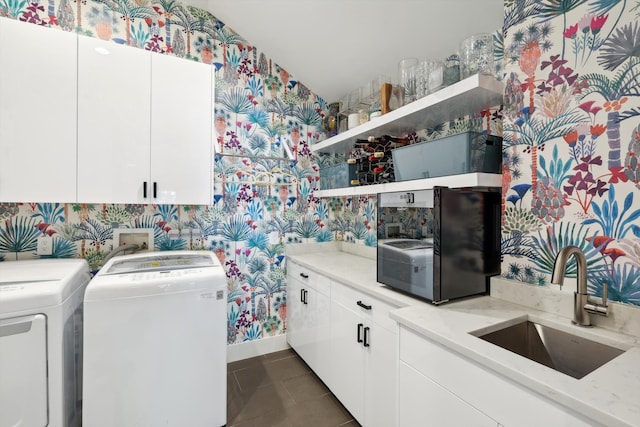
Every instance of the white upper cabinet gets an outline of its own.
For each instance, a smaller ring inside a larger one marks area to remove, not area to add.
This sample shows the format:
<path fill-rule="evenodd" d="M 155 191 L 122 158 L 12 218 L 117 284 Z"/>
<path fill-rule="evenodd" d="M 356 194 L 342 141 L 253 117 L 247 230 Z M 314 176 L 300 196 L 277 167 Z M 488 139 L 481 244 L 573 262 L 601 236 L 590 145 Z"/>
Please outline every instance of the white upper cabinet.
<path fill-rule="evenodd" d="M 76 90 L 77 71 L 76 46 L 77 34 L 69 32 L 46 28 L 6 18 L 0 19 L 0 202 L 71 202 L 76 200 Z"/>
<path fill-rule="evenodd" d="M 207 204 L 211 204 L 213 179 L 212 162 L 212 129 L 213 77 L 211 65 L 182 59 L 166 55 L 152 54 L 151 91 L 151 182 L 156 184 L 156 203 Z"/>
<path fill-rule="evenodd" d="M 83 36 L 78 37 L 78 201 L 86 203 L 142 203 L 149 200 L 144 197 L 144 188 L 146 184 L 148 197 L 151 191 L 150 173 L 151 73 L 151 52 Z"/>
<path fill-rule="evenodd" d="M 213 86 L 211 66 L 79 35 L 78 124 L 78 202 L 111 203 L 210 204 L 212 199 L 212 156 L 211 149 Z"/>

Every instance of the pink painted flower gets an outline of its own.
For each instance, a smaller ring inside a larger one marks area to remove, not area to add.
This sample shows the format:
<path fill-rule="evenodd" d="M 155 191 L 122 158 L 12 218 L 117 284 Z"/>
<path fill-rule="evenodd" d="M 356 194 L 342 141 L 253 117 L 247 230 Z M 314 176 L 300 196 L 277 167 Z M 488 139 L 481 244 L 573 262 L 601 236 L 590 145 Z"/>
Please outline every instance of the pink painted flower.
<path fill-rule="evenodd" d="M 589 14 L 585 14 L 578 22 L 578 26 L 581 30 L 584 34 L 585 33 L 589 32 L 591 28 L 591 24 L 592 16 Z"/>
<path fill-rule="evenodd" d="M 563 32 L 564 37 L 570 39 L 574 39 L 576 36 L 578 28 L 578 24 L 574 24 L 576 25 L 570 26 Z"/>
<path fill-rule="evenodd" d="M 606 15 L 595 16 L 591 19 L 590 28 L 593 34 L 598 34 L 603 26 L 607 20 L 608 16 L 608 14 L 604 14 Z"/>
<path fill-rule="evenodd" d="M 589 114 L 591 112 L 591 108 L 595 101 L 588 101 L 580 104 L 578 107 Z"/>

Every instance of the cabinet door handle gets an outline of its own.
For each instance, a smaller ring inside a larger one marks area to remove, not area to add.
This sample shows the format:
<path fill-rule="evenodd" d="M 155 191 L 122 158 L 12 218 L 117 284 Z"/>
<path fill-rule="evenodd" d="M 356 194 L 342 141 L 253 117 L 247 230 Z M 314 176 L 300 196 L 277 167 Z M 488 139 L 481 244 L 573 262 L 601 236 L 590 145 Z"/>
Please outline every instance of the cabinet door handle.
<path fill-rule="evenodd" d="M 307 290 L 303 290 L 304 292 L 304 300 L 303 302 L 306 306 L 308 303 L 307 298 L 308 292 Z"/>
<path fill-rule="evenodd" d="M 364 347 L 370 347 L 369 340 L 369 335 L 370 329 L 369 327 L 365 327 L 364 330 Z"/>
<path fill-rule="evenodd" d="M 147 183 L 145 180 L 143 183 L 143 198 L 147 199 Z"/>
<path fill-rule="evenodd" d="M 157 182 L 153 182 L 153 197 L 154 199 L 157 198 Z"/>
<path fill-rule="evenodd" d="M 357 305 L 367 310 L 371 310 L 372 307 L 373 306 L 364 304 L 361 300 L 357 301 Z"/>
<path fill-rule="evenodd" d="M 300 276 L 305 279 L 307 279 L 309 277 L 308 274 L 304 273 L 300 273 Z"/>
<path fill-rule="evenodd" d="M 363 341 L 361 334 L 362 335 L 363 326 L 365 326 L 361 323 L 358 323 L 357 326 L 357 341 L 358 343 L 362 343 Z"/>
<path fill-rule="evenodd" d="M 305 290 L 303 289 L 301 289 L 300 292 L 300 300 L 303 304 L 304 302 L 304 294 Z"/>

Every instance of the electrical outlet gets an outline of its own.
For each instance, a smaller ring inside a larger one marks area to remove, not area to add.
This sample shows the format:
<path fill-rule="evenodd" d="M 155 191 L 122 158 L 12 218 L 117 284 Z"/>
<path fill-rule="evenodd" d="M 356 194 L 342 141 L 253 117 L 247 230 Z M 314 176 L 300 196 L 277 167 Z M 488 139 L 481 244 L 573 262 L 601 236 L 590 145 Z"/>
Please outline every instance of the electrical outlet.
<path fill-rule="evenodd" d="M 37 255 L 53 255 L 53 237 L 47 236 L 39 236 L 37 242 Z"/>
<path fill-rule="evenodd" d="M 154 229 L 142 229 L 135 228 L 133 229 L 114 229 L 113 242 L 114 249 L 115 248 L 128 245 L 136 245 L 139 247 L 139 251 L 150 251 L 154 250 Z"/>

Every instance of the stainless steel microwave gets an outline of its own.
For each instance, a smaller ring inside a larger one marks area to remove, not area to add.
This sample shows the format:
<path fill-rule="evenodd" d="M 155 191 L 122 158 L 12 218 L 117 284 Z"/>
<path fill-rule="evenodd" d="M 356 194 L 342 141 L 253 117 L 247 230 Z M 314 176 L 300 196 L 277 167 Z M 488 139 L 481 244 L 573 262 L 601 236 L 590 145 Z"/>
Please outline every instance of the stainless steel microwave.
<path fill-rule="evenodd" d="M 377 281 L 407 294 L 438 304 L 455 299 L 489 293 L 489 276 L 500 274 L 500 188 L 474 188 L 454 189 L 436 186 L 433 190 L 378 194 Z"/>

